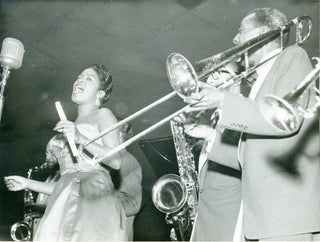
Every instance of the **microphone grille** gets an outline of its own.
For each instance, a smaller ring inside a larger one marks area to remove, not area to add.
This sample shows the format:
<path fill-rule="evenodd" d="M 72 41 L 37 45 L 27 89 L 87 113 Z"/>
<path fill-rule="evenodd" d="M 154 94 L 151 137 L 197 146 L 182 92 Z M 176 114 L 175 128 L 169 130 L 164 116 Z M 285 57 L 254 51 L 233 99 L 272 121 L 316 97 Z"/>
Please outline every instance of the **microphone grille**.
<path fill-rule="evenodd" d="M 21 67 L 24 53 L 25 52 L 23 44 L 18 40 L 13 38 L 5 38 L 2 43 L 2 47 L 0 55 L 0 61 L 3 66 L 7 66 L 11 69 L 17 69 Z"/>

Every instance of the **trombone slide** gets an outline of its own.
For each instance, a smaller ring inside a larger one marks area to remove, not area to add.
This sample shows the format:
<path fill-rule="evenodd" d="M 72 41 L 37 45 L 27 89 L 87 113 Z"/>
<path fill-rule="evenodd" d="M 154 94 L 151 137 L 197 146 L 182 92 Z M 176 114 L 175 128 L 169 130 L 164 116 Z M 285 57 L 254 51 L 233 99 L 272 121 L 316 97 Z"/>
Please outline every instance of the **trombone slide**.
<path fill-rule="evenodd" d="M 117 128 L 128 122 L 137 117 L 156 106 L 162 103 L 175 96 L 176 94 L 174 91 L 170 93 L 154 102 L 145 107 L 133 114 L 119 122 L 106 129 L 99 134 L 92 138 L 87 140 L 87 141 L 80 145 L 80 149 L 81 151 L 84 147 L 93 142 Z"/>
<path fill-rule="evenodd" d="M 172 119 L 178 115 L 184 112 L 188 111 L 189 107 L 190 108 L 190 104 L 163 119 L 146 129 L 128 140 L 116 147 L 111 150 L 103 157 L 97 160 L 100 162 L 112 156 L 118 152 L 124 149 L 128 146 L 134 142 L 138 139 L 144 136 Z"/>

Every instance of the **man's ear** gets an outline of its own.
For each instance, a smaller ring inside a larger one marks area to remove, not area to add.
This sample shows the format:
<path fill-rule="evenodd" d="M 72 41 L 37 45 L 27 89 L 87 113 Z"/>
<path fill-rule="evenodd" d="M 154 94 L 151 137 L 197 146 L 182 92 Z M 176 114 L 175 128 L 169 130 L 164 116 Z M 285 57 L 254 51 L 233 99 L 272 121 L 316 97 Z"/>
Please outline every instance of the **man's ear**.
<path fill-rule="evenodd" d="M 97 97 L 100 99 L 104 97 L 105 95 L 105 91 L 101 90 L 100 89 L 97 93 Z"/>
<path fill-rule="evenodd" d="M 260 29 L 260 34 L 265 34 L 263 33 L 269 32 L 269 28 L 266 26 L 261 26 Z"/>

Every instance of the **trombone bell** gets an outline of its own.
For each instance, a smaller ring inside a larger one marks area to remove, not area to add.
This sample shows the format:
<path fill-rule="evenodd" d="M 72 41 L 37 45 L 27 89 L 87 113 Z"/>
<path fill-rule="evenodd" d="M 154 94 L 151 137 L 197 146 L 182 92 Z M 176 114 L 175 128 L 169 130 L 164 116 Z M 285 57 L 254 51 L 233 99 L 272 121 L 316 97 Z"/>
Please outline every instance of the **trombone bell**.
<path fill-rule="evenodd" d="M 297 130 L 299 126 L 299 122 L 300 122 L 299 116 L 293 106 L 291 105 L 285 100 L 276 96 L 272 95 L 268 95 L 264 97 L 263 96 L 262 102 L 259 103 L 261 112 L 265 119 L 273 126 L 281 130 L 291 132 Z"/>
<path fill-rule="evenodd" d="M 167 74 L 169 78 L 170 85 L 178 95 L 182 97 L 182 98 L 187 97 L 194 93 L 198 92 L 198 78 L 196 73 L 193 67 L 189 61 L 182 55 L 177 53 L 172 53 L 167 57 L 166 66 Z"/>
<path fill-rule="evenodd" d="M 272 95 L 267 95 L 263 97 L 259 104 L 260 111 L 266 120 L 273 126 L 278 128 L 283 131 L 287 131 L 291 132 L 296 131 L 299 127 L 302 118 L 311 118 L 314 114 L 320 105 L 319 97 L 316 96 L 316 103 L 313 107 L 305 109 L 299 105 L 299 101 L 308 90 L 312 87 L 312 83 L 318 78 L 320 70 L 320 58 L 314 57 L 317 62 L 315 68 L 290 92 L 282 98 Z M 320 92 L 317 88 L 313 87 L 317 96 Z"/>

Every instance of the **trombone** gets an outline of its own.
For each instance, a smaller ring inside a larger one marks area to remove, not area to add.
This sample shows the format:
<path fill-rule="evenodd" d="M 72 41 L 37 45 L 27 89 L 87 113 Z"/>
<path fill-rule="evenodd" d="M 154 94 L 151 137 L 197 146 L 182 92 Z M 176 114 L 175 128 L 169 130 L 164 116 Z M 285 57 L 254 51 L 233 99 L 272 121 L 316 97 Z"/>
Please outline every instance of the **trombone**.
<path fill-rule="evenodd" d="M 283 49 L 284 35 L 289 32 L 292 26 L 296 26 L 296 44 L 301 44 L 307 40 L 310 36 L 312 27 L 312 21 L 310 17 L 306 15 L 295 17 L 285 25 L 256 37 L 249 40 L 241 45 L 233 47 L 213 56 L 199 61 L 194 64 L 194 66 L 182 55 L 177 53 L 173 53 L 168 56 L 166 62 L 166 69 L 169 82 L 174 91 L 147 106 L 128 117 L 106 129 L 96 136 L 81 144 L 79 148 L 80 154 L 86 146 L 124 124 L 130 121 L 156 106 L 168 100 L 177 94 L 178 95 L 183 98 L 187 97 L 194 93 L 198 92 L 198 82 L 204 77 L 224 66 L 232 61 L 236 60 L 243 55 L 248 57 L 248 50 L 260 44 L 264 44 L 273 39 L 280 37 L 281 45 Z M 191 106 L 188 105 L 183 108 L 170 115 L 151 126 L 130 139 L 109 151 L 106 155 L 96 160 L 99 162 L 112 156 L 147 134 L 169 121 L 176 116 L 184 112 L 188 112 Z M 222 89 L 232 85 L 241 82 L 241 80 L 254 71 L 256 67 L 247 68 L 247 69 L 235 77 L 226 81 L 223 85 L 218 88 Z M 307 30 L 305 35 L 304 33 L 304 28 L 307 24 Z"/>

